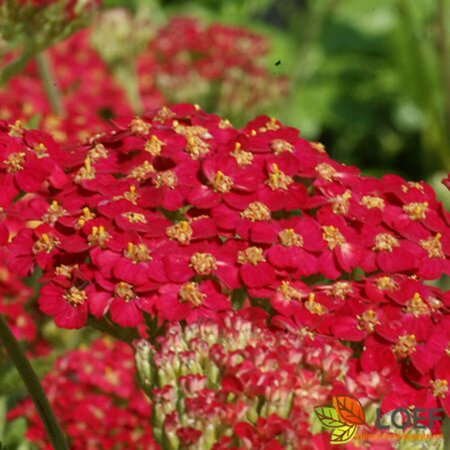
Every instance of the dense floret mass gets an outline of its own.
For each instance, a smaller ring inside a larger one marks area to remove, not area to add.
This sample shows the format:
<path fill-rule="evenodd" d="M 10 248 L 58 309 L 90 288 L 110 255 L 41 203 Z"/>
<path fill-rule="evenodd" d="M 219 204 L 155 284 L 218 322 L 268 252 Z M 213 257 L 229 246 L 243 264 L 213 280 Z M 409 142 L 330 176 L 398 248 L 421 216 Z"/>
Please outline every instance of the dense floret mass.
<path fill-rule="evenodd" d="M 159 374 L 146 388 L 154 401 L 156 440 L 169 439 L 175 449 L 180 441 L 211 448 L 212 438 L 201 431 L 204 418 L 229 425 L 226 432 L 217 431 L 217 449 L 231 445 L 229 430 L 233 430 L 247 448 L 265 448 L 262 442 L 296 447 L 302 439 L 310 439 L 313 423 L 303 408 L 283 410 L 284 396 L 309 380 L 308 405 L 325 400 L 340 387 L 368 404 L 380 405 L 383 413 L 398 407 L 441 407 L 450 413 L 450 295 L 425 282 L 450 273 L 450 216 L 427 184 L 389 175 L 379 179 L 361 175 L 357 168 L 334 162 L 321 144 L 303 139 L 297 130 L 263 115 L 237 130 L 230 122 L 188 103 L 156 109 L 143 116 L 117 119 L 111 132 L 93 136 L 84 143 L 62 148 L 47 133 L 25 129 L 18 123 L 2 123 L 0 130 L 0 200 L 4 216 L 0 232 L 6 248 L 8 269 L 19 277 L 42 271 L 38 307 L 62 328 L 80 328 L 92 323 L 150 341 L 137 347 L 149 356 L 145 368 Z M 213 341 L 196 340 L 189 335 L 211 328 Z M 232 345 L 242 329 L 251 333 L 235 350 Z M 230 319 L 230 311 L 239 309 L 248 316 Z M 263 369 L 266 363 L 278 369 L 271 378 Z M 267 404 L 254 408 L 255 397 L 264 398 Z M 186 371 L 173 372 L 170 367 L 188 365 Z M 172 407 L 183 403 L 185 416 Z M 316 363 L 305 362 L 314 355 L 321 355 Z M 199 404 L 213 408 L 206 413 Z M 276 385 L 282 390 L 271 394 Z M 305 420 L 306 429 L 297 425 Z"/>

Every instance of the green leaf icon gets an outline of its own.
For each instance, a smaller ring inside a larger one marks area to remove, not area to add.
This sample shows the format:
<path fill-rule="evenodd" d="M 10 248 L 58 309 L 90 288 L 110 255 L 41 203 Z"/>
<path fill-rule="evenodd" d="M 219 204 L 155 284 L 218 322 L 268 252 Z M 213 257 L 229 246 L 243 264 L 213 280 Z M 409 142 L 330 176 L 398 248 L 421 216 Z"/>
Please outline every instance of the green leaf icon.
<path fill-rule="evenodd" d="M 351 441 L 355 434 L 357 429 L 357 425 L 343 425 L 342 427 L 334 429 L 331 433 L 330 444 L 343 444 Z"/>
<path fill-rule="evenodd" d="M 333 407 L 325 406 L 322 406 L 314 408 L 316 415 L 320 421 L 326 428 L 330 429 L 334 429 L 339 428 L 345 425 L 344 423 L 340 421 L 337 411 Z"/>

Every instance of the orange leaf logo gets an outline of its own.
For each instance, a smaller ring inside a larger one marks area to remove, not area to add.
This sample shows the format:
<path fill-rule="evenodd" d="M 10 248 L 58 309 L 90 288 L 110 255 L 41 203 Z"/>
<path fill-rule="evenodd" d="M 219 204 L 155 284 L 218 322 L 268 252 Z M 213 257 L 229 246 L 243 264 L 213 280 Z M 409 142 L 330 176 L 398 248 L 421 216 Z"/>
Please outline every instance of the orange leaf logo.
<path fill-rule="evenodd" d="M 351 425 L 361 425 L 365 424 L 365 418 L 364 411 L 359 401 L 351 397 L 347 396 L 333 396 L 333 406 L 338 414 L 339 418 L 343 423 Z"/>

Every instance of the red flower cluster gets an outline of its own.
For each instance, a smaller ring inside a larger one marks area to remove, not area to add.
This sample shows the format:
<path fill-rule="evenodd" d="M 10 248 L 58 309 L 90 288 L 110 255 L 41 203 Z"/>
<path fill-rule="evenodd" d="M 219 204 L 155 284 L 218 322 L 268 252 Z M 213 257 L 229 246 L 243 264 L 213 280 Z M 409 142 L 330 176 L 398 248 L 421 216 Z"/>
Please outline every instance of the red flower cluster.
<path fill-rule="evenodd" d="M 37 265 L 44 271 L 38 306 L 62 328 L 79 328 L 85 325 L 89 315 L 126 327 L 139 327 L 141 333 L 147 325 L 151 335 L 165 323 L 183 321 L 190 324 L 204 318 L 219 321 L 224 312 L 249 305 L 268 312 L 267 322 L 295 333 L 326 335 L 349 342 L 362 359 L 351 363 L 350 377 L 371 389 L 357 396 L 381 400 L 380 376 L 390 381 L 392 389 L 382 407 L 403 406 L 406 400 L 420 407 L 441 405 L 450 412 L 449 390 L 450 374 L 449 294 L 422 283 L 450 273 L 450 217 L 426 183 L 406 181 L 390 174 L 380 180 L 361 175 L 356 168 L 339 164 L 328 156 L 322 145 L 299 138 L 298 131 L 262 115 L 238 131 L 230 123 L 191 105 L 183 104 L 154 111 L 145 116 L 117 121 L 115 131 L 63 152 L 45 133 L 24 130 L 13 125 L 0 128 L 0 149 L 2 156 L 0 183 L 6 187 L 2 205 L 9 216 L 32 222 L 33 228 L 22 228 L 8 245 L 9 267 L 22 277 L 30 274 Z M 19 190 L 30 193 L 11 204 Z"/>
<path fill-rule="evenodd" d="M 83 140 L 94 134 L 102 132 L 110 128 L 106 119 L 110 116 L 132 114 L 124 91 L 114 80 L 109 72 L 107 67 L 90 45 L 90 33 L 84 30 L 79 32 L 61 43 L 52 47 L 49 51 L 49 55 L 57 85 L 63 100 L 64 115 L 60 116 L 53 113 L 42 85 L 37 66 L 34 62 L 29 64 L 25 72 L 19 76 L 13 78 L 5 89 L 0 92 L 0 98 L 1 104 L 0 113 L 1 119 L 14 120 L 20 119 L 24 124 L 36 117 L 39 123 L 39 128 L 52 134 L 55 140 L 65 143 L 69 140 Z"/>
<path fill-rule="evenodd" d="M 205 28 L 192 18 L 175 18 L 163 27 L 150 42 L 147 50 L 139 59 L 139 80 L 142 102 L 146 110 L 160 107 L 168 102 L 190 99 L 209 105 L 227 115 L 235 115 L 245 110 L 247 115 L 252 115 L 255 110 L 260 111 L 287 93 L 287 82 L 283 77 L 276 78 L 262 66 L 262 59 L 268 51 L 266 39 L 243 29 L 215 24 Z M 83 30 L 48 50 L 49 59 L 58 89 L 61 95 L 64 114 L 58 115 L 53 112 L 42 84 L 37 66 L 34 62 L 29 63 L 24 73 L 13 78 L 4 89 L 0 90 L 0 119 L 15 121 L 19 119 L 24 123 L 36 120 L 40 129 L 52 134 L 54 139 L 62 143 L 86 139 L 90 136 L 110 129 L 108 119 L 131 114 L 132 109 L 124 91 L 91 43 L 92 30 Z"/>
<path fill-rule="evenodd" d="M 159 448 L 154 442 L 152 435 L 151 420 L 151 406 L 146 397 L 136 384 L 133 355 L 131 349 L 124 343 L 100 339 L 90 344 L 89 348 L 70 351 L 56 361 L 54 369 L 43 379 L 43 385 L 53 409 L 69 439 L 70 449 L 79 450 L 99 448 L 108 449 L 155 449 Z M 37 445 L 39 449 L 52 449 L 41 421 L 29 398 L 10 411 L 7 419 L 12 420 L 19 417 L 25 417 L 28 422 L 27 439 Z"/>
<path fill-rule="evenodd" d="M 398 275 L 379 275 L 368 277 L 361 281 L 339 281 L 329 285 L 317 285 L 300 291 L 308 296 L 304 304 L 290 302 L 279 293 L 271 296 L 271 303 L 277 313 L 272 320 L 273 325 L 295 332 L 305 327 L 317 333 L 331 336 L 343 341 L 361 344 L 353 345 L 360 350 L 360 358 L 352 371 L 353 376 L 365 376 L 378 372 L 383 378 L 393 384 L 391 393 L 383 401 L 383 410 L 388 411 L 408 404 L 428 408 L 444 408 L 448 414 L 450 410 L 450 337 L 449 324 L 450 292 L 444 294 L 438 289 L 421 283 L 413 277 Z M 373 398 L 382 398 L 373 388 Z"/>
<path fill-rule="evenodd" d="M 285 77 L 277 77 L 267 69 L 268 63 L 269 46 L 267 40 L 262 36 L 241 28 L 227 26 L 217 23 L 206 26 L 196 19 L 188 17 L 174 17 L 160 29 L 150 43 L 147 51 L 140 57 L 138 65 L 141 92 L 146 110 L 154 106 L 147 104 L 147 98 L 151 99 L 155 87 L 163 93 L 166 101 L 173 102 L 188 101 L 197 102 L 228 117 L 252 116 L 272 105 L 287 94 L 288 82 Z"/>
<path fill-rule="evenodd" d="M 146 387 L 154 403 L 154 436 L 159 443 L 165 442 L 171 448 L 221 449 L 298 449 L 329 448 L 327 433 L 311 435 L 312 413 L 314 406 L 329 401 L 332 394 L 347 392 L 341 380 L 347 372 L 352 351 L 335 340 L 327 338 L 312 338 L 306 334 L 302 337 L 282 332 L 271 332 L 259 317 L 262 327 L 234 313 L 223 317 L 222 323 L 206 320 L 188 325 L 184 330 L 178 325 L 171 325 L 165 336 L 157 339 L 157 350 L 145 341 L 137 342 L 136 360 L 142 384 Z M 254 318 L 262 315 L 249 309 L 245 315 Z M 380 378 L 378 387 L 381 392 L 387 386 Z"/>

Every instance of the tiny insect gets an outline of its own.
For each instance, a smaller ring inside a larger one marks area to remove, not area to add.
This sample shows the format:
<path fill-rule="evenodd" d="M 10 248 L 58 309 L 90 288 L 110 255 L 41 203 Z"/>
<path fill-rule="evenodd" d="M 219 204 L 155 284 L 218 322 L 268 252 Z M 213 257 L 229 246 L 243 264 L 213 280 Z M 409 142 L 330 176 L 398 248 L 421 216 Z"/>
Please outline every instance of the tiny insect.
<path fill-rule="evenodd" d="M 281 64 L 281 60 L 277 60 L 275 64 L 275 66 L 279 66 Z"/>

